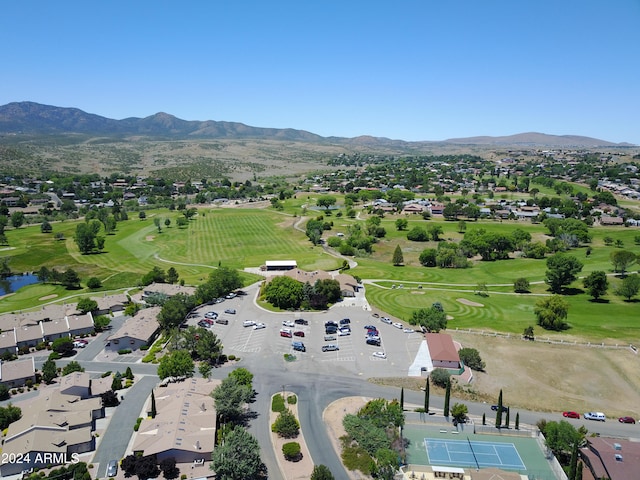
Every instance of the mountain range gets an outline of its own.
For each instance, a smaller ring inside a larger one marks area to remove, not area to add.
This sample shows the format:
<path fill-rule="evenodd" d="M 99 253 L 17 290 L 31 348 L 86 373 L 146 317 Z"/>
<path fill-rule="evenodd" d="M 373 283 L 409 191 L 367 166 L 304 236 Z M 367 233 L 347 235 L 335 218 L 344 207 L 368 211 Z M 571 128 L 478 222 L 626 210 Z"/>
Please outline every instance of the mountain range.
<path fill-rule="evenodd" d="M 239 139 L 245 138 L 367 146 L 390 146 L 405 147 L 434 144 L 501 146 L 539 146 L 571 148 L 616 147 L 634 146 L 628 143 L 615 143 L 589 137 L 570 135 L 559 136 L 532 132 L 500 137 L 482 136 L 463 138 L 456 138 L 440 141 L 409 142 L 379 137 L 363 136 L 351 138 L 337 137 L 325 137 L 303 130 L 253 127 L 241 123 L 209 120 L 205 121 L 187 121 L 162 112 L 143 118 L 132 117 L 119 120 L 112 119 L 85 112 L 76 108 L 59 107 L 30 102 L 13 102 L 0 107 L 0 135 L 12 134 L 33 135 L 54 135 L 75 134 L 124 138 L 131 137 L 143 137 L 149 139 Z"/>

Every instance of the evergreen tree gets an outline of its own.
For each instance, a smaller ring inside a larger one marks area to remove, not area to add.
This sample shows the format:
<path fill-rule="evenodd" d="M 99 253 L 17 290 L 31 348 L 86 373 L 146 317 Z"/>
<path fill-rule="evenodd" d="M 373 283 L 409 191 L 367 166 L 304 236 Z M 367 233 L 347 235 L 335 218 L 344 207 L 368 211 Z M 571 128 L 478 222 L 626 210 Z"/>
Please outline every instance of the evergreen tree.
<path fill-rule="evenodd" d="M 42 369 L 42 380 L 47 384 L 51 383 L 53 379 L 57 376 L 57 370 L 56 365 L 54 361 L 49 359 L 44 362 Z"/>
<path fill-rule="evenodd" d="M 582 480 L 583 478 L 583 470 L 584 464 L 581 462 L 579 462 L 576 473 L 575 480 Z"/>
<path fill-rule="evenodd" d="M 482 425 L 486 425 L 486 417 L 485 413 L 483 413 L 482 420 Z"/>
<path fill-rule="evenodd" d="M 501 388 L 499 395 L 498 403 L 497 408 L 495 426 L 498 428 L 500 428 L 502 424 L 502 411 L 503 393 Z"/>
<path fill-rule="evenodd" d="M 505 427 L 508 428 L 509 428 L 510 420 L 510 410 L 508 407 L 506 411 L 505 423 Z"/>
<path fill-rule="evenodd" d="M 394 251 L 393 256 L 393 265 L 395 266 L 399 266 L 404 264 L 403 252 L 402 251 L 400 247 L 400 245 L 397 245 Z"/>
<path fill-rule="evenodd" d="M 425 413 L 429 414 L 429 403 L 430 389 L 430 385 L 429 378 L 427 378 L 425 388 L 424 407 Z"/>
<path fill-rule="evenodd" d="M 450 393 L 451 389 L 451 382 L 449 378 L 447 381 L 445 394 L 444 407 L 444 416 L 447 417 L 449 416 Z"/>
<path fill-rule="evenodd" d="M 515 422 L 515 429 L 518 430 L 519 430 L 519 411 L 516 415 Z"/>
<path fill-rule="evenodd" d="M 151 418 L 155 418 L 155 417 L 157 414 L 156 404 L 155 397 L 153 390 L 152 389 L 151 396 Z"/>
<path fill-rule="evenodd" d="M 577 473 L 578 451 L 578 442 L 574 442 L 571 455 L 569 466 L 568 480 L 575 480 Z"/>
<path fill-rule="evenodd" d="M 404 389 L 402 386 L 401 390 L 400 401 L 400 408 L 403 412 L 404 410 Z"/>

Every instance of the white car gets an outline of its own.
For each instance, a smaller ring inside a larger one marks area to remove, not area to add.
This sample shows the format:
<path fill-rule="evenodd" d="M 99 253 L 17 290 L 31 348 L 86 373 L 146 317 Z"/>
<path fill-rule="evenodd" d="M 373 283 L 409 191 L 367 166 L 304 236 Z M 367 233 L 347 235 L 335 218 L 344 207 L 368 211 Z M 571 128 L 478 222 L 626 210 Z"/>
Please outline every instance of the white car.
<path fill-rule="evenodd" d="M 86 347 L 86 343 L 81 341 L 74 341 L 73 344 L 74 348 L 84 348 Z"/>
<path fill-rule="evenodd" d="M 384 323 L 388 324 L 392 324 L 392 322 L 390 318 L 386 317 L 381 317 L 381 321 Z"/>
<path fill-rule="evenodd" d="M 282 324 L 283 326 L 288 327 L 295 327 L 295 323 L 292 321 L 283 321 Z"/>
<path fill-rule="evenodd" d="M 402 329 L 403 329 L 403 325 L 401 323 L 397 322 L 396 322 L 392 324 L 395 328 Z"/>
<path fill-rule="evenodd" d="M 351 330 L 350 329 L 342 328 L 344 329 L 340 329 L 338 333 L 339 336 L 347 336 L 351 334 Z"/>
<path fill-rule="evenodd" d="M 256 323 L 253 327 L 254 330 L 262 329 L 266 328 L 266 325 L 264 323 L 260 322 L 258 323 Z"/>
<path fill-rule="evenodd" d="M 405 333 L 414 333 L 415 331 L 414 329 L 410 328 L 404 328 L 403 331 Z"/>
<path fill-rule="evenodd" d="M 251 327 L 256 325 L 256 322 L 251 320 L 245 320 L 243 323 L 243 327 Z"/>
<path fill-rule="evenodd" d="M 218 315 L 218 313 L 213 311 L 209 312 L 208 312 L 204 315 L 206 318 L 215 319 L 213 320 L 217 319 Z"/>
<path fill-rule="evenodd" d="M 377 358 L 386 359 L 387 357 L 385 352 L 381 351 L 377 351 L 372 354 L 373 357 Z"/>

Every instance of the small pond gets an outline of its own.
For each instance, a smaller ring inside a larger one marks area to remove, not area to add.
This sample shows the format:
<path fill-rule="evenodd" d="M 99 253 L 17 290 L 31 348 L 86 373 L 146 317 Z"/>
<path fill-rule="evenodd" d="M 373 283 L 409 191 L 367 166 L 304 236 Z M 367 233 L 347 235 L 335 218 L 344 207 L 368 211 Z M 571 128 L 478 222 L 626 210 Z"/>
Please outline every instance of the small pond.
<path fill-rule="evenodd" d="M 28 285 L 33 284 L 38 282 L 37 275 L 31 274 L 25 274 L 23 275 L 14 275 L 2 278 L 0 278 L 0 295 L 4 295 L 15 292 L 22 287 Z"/>

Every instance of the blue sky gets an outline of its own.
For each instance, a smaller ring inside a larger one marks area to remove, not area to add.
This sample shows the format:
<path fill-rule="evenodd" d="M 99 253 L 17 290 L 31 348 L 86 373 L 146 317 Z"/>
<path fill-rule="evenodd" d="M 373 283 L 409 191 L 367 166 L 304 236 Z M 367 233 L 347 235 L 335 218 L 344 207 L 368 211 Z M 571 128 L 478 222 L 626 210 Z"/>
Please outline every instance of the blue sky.
<path fill-rule="evenodd" d="M 590 136 L 610 141 L 640 143 L 640 0 L 509 0 L 380 0 L 215 1 L 111 0 L 103 2 L 11 0 L 2 3 L 0 103 L 27 101 L 76 108 L 110 118 L 143 117 L 162 111 L 187 120 L 238 121 L 252 126 L 302 129 L 326 136 L 350 137 L 368 135 L 407 140 L 434 140 L 481 135 L 507 135 L 529 131 Z"/>

